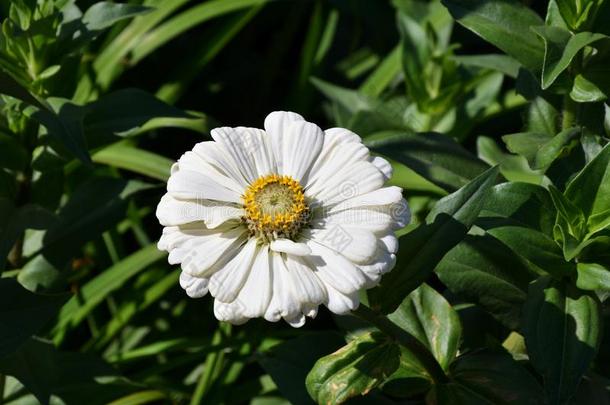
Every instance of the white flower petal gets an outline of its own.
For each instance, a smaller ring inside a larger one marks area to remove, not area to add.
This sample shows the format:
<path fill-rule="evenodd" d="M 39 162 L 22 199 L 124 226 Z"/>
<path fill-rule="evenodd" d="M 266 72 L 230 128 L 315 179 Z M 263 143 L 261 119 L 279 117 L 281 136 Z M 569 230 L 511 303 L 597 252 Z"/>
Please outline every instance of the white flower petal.
<path fill-rule="evenodd" d="M 223 146 L 217 142 L 211 141 L 199 142 L 194 147 L 192 152 L 199 156 L 206 164 L 206 167 L 204 173 L 209 173 L 220 174 L 239 186 L 235 191 L 240 191 L 247 187 L 249 183 L 244 177 L 239 169 L 240 163 L 233 160 L 232 156 L 228 152 Z M 224 187 L 232 188 L 227 185 Z"/>
<path fill-rule="evenodd" d="M 268 137 L 270 138 L 271 149 L 275 158 L 277 169 L 279 173 L 283 173 L 283 163 L 282 159 L 283 151 L 283 144 L 286 138 L 288 138 L 289 127 L 292 122 L 299 121 L 305 121 L 301 115 L 291 112 L 277 111 L 269 114 L 266 118 L 264 123 L 264 127 Z"/>
<path fill-rule="evenodd" d="M 337 148 L 328 154 L 327 160 L 322 161 L 319 169 L 314 175 L 309 177 L 306 188 L 308 189 L 310 194 L 314 195 L 324 188 L 329 179 L 334 177 L 339 171 L 347 167 L 351 167 L 356 163 L 362 161 L 367 161 L 369 154 L 368 150 L 362 143 L 347 143 L 340 148 Z M 322 160 L 318 158 L 318 163 Z"/>
<path fill-rule="evenodd" d="M 339 315 L 343 315 L 348 313 L 356 309 L 359 305 L 359 300 L 358 291 L 348 294 L 344 294 L 333 288 L 329 286 L 327 287 L 328 293 L 328 300 L 324 303 L 330 311 L 334 313 Z"/>
<path fill-rule="evenodd" d="M 224 303 L 218 300 L 214 300 L 214 315 L 218 320 L 228 322 L 235 325 L 240 325 L 245 323 L 250 319 L 243 314 L 244 308 L 237 303 Z"/>
<path fill-rule="evenodd" d="M 234 257 L 229 260 L 224 260 L 217 266 L 221 268 L 213 274 L 210 279 L 209 286 L 210 293 L 217 299 L 223 302 L 231 302 L 235 300 L 247 278 L 257 251 L 257 240 L 251 237 L 248 241 Z"/>
<path fill-rule="evenodd" d="M 251 183 L 259 177 L 259 175 L 254 157 L 254 151 L 264 146 L 262 143 L 262 138 L 253 129 L 242 127 L 233 128 L 227 127 L 216 128 L 211 131 L 211 135 L 214 140 L 224 147 L 227 152 L 238 165 L 237 168 L 248 183 Z"/>
<path fill-rule="evenodd" d="M 318 157 L 312 166 L 309 177 L 309 181 L 312 182 L 319 176 L 319 172 L 330 160 L 332 155 L 340 155 L 340 150 L 344 147 L 354 143 L 361 144 L 361 138 L 351 131 L 341 128 L 332 128 L 324 131 L 324 142 L 322 148 Z M 304 186 L 308 186 L 311 184 L 304 184 Z"/>
<path fill-rule="evenodd" d="M 180 286 L 184 289 L 189 297 L 194 298 L 198 298 L 202 297 L 206 295 L 208 291 L 208 278 L 197 278 L 190 275 L 184 272 L 181 272 L 179 279 Z"/>
<path fill-rule="evenodd" d="M 370 231 L 354 227 L 342 227 L 338 225 L 336 227 L 317 229 L 311 229 L 303 231 L 303 237 L 314 241 L 344 256 L 351 261 L 355 263 L 368 263 L 373 257 L 377 248 L 377 237 Z"/>
<path fill-rule="evenodd" d="M 381 171 L 384 176 L 384 180 L 387 181 L 391 178 L 393 173 L 393 169 L 390 163 L 385 159 L 381 157 L 377 156 L 370 158 L 371 163 L 372 163 Z"/>
<path fill-rule="evenodd" d="M 306 195 L 324 206 L 334 204 L 347 199 L 378 189 L 383 186 L 384 181 L 381 173 L 374 165 L 367 161 L 359 161 L 352 165 L 342 168 L 326 181 L 324 185 L 319 189 L 314 191 L 306 190 Z"/>
<path fill-rule="evenodd" d="M 178 200 L 174 198 L 169 194 L 165 194 L 157 207 L 156 215 L 162 225 L 167 226 L 171 226 L 187 224 L 192 222 L 203 221 L 207 228 L 214 228 L 230 220 L 235 220 L 241 218 L 244 214 L 244 210 L 233 205 L 219 203 L 219 202 L 207 200 Z"/>
<path fill-rule="evenodd" d="M 243 192 L 245 180 L 241 179 L 236 180 L 234 175 L 224 170 L 231 164 L 227 161 L 221 166 L 217 166 L 206 159 L 199 154 L 194 152 L 185 152 L 180 158 L 177 163 L 177 171 L 182 170 L 188 170 L 199 173 L 211 178 L 220 185 L 226 188 L 234 191 L 240 194 Z M 213 142 L 204 142 L 195 147 L 198 148 L 204 148 L 207 152 L 221 148 L 221 146 Z M 208 156 L 212 155 L 208 152 Z M 203 145 L 207 143 L 209 145 Z"/>
<path fill-rule="evenodd" d="M 317 157 L 323 145 L 324 133 L 317 125 L 304 121 L 293 121 L 288 127 L 288 131 L 282 138 L 282 143 L 281 156 L 276 156 L 276 160 L 281 167 L 279 174 L 288 175 L 300 182 L 307 183 L 302 180 L 309 171 L 314 161 Z"/>
<path fill-rule="evenodd" d="M 373 262 L 366 265 L 360 265 L 358 266 L 364 273 L 367 279 L 366 288 L 370 288 L 378 284 L 382 275 L 392 270 L 396 263 L 396 255 L 389 253 L 382 249 L 379 249 Z"/>
<path fill-rule="evenodd" d="M 274 251 L 280 253 L 285 253 L 297 256 L 303 256 L 311 254 L 311 250 L 306 244 L 293 242 L 292 240 L 286 239 L 276 239 L 270 243 L 270 248 Z"/>
<path fill-rule="evenodd" d="M 316 273 L 326 286 L 330 286 L 345 294 L 349 294 L 360 289 L 366 283 L 366 279 L 361 271 L 350 261 L 340 254 L 312 240 L 308 240 L 307 243 L 312 250 L 312 255 L 303 257 L 309 265 L 316 269 Z"/>
<path fill-rule="evenodd" d="M 300 306 L 298 301 L 295 297 L 292 284 L 285 264 L 280 254 L 275 252 L 270 252 L 272 276 L 273 278 L 273 295 L 264 316 L 266 320 L 273 322 L 277 321 L 281 318 L 291 319 L 297 316 L 300 312 Z"/>
<path fill-rule="evenodd" d="M 301 305 L 301 311 L 310 317 L 312 312 L 312 308 L 317 308 L 318 305 L 327 299 L 326 288 L 315 272 L 313 268 L 309 265 L 301 258 L 288 255 L 284 258 L 295 296 L 299 301 Z"/>
<path fill-rule="evenodd" d="M 356 196 L 343 201 L 329 208 L 328 212 L 335 212 L 347 209 L 370 206 L 376 206 L 392 204 L 399 204 L 403 202 L 402 193 L 402 188 L 394 186 L 390 186 L 374 190 L 367 193 Z"/>
<path fill-rule="evenodd" d="M 389 253 L 396 253 L 398 249 L 398 239 L 395 235 L 394 232 L 390 232 L 380 237 L 379 242 L 385 251 Z"/>
<path fill-rule="evenodd" d="M 251 318 L 260 317 L 264 315 L 269 305 L 271 299 L 272 289 L 272 277 L 271 273 L 269 251 L 264 247 L 259 249 L 255 258 L 249 275 L 234 303 L 242 307 L 244 316 Z"/>
<path fill-rule="evenodd" d="M 241 197 L 239 193 L 233 190 L 224 187 L 212 178 L 201 173 L 189 170 L 180 170 L 169 178 L 167 187 L 168 191 L 173 197 L 181 199 L 202 199 L 237 203 L 241 203 Z"/>

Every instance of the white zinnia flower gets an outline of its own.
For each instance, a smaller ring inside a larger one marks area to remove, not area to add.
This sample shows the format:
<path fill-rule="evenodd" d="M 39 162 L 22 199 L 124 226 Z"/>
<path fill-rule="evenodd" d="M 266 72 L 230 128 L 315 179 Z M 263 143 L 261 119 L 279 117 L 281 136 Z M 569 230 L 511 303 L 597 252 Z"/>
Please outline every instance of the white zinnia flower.
<path fill-rule="evenodd" d="M 306 316 L 315 317 L 319 305 L 324 303 L 333 313 L 344 314 L 359 306 L 358 290 L 376 285 L 382 275 L 393 267 L 398 243 L 393 231 L 408 224 L 410 214 L 399 187 L 383 187 L 391 175 L 391 166 L 385 159 L 371 156 L 357 135 L 347 129 L 335 128 L 323 131 L 294 112 L 272 112 L 265 120 L 265 130 L 244 127 L 215 129 L 210 132 L 214 141 L 198 143 L 192 151 L 186 152 L 172 168 L 167 190 L 157 209 L 157 217 L 164 228 L 158 247 L 169 252 L 169 264 L 181 264 L 180 283 L 190 297 L 202 297 L 209 292 L 215 298 L 214 311 L 217 319 L 237 324 L 259 316 L 273 322 L 283 318 L 293 327 L 303 326 Z"/>

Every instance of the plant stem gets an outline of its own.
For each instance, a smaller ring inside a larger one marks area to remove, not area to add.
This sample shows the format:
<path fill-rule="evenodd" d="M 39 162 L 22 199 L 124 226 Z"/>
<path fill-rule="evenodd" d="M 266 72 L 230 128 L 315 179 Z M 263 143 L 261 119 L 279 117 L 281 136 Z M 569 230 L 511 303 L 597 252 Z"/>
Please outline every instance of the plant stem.
<path fill-rule="evenodd" d="M 355 315 L 377 327 L 382 332 L 391 337 L 397 342 L 408 349 L 426 369 L 433 381 L 437 384 L 447 382 L 448 378 L 439 363 L 425 346 L 416 338 L 413 335 L 397 326 L 385 316 L 373 310 L 365 305 L 360 304 L 358 308 L 351 312 Z"/>

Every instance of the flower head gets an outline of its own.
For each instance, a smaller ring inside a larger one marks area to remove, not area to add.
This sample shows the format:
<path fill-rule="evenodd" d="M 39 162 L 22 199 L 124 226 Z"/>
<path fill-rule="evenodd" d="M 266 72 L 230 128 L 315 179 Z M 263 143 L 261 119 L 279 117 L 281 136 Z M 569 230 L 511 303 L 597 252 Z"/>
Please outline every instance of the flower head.
<path fill-rule="evenodd" d="M 335 128 L 324 131 L 293 112 L 273 112 L 265 119 L 265 130 L 243 127 L 214 129 L 211 133 L 214 141 L 200 143 L 184 154 L 172 168 L 167 190 L 157 209 L 157 217 L 164 228 L 158 247 L 169 252 L 169 263 L 181 265 L 180 283 L 190 297 L 202 297 L 209 292 L 214 298 L 214 312 L 218 319 L 238 324 L 259 316 L 273 322 L 283 318 L 293 326 L 303 326 L 306 316 L 315 317 L 320 303 L 339 315 L 358 307 L 358 290 L 376 285 L 382 275 L 393 267 L 398 243 L 393 231 L 408 224 L 410 214 L 399 187 L 383 187 L 391 175 L 391 166 L 382 158 L 372 157 L 357 135 L 347 129 Z"/>

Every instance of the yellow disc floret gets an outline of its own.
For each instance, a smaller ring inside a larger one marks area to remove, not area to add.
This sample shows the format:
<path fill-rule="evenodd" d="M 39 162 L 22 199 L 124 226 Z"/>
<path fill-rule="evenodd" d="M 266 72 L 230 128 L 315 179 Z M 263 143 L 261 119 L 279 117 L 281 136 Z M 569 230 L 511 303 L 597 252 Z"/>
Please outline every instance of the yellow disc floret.
<path fill-rule="evenodd" d="M 306 203 L 302 187 L 299 182 L 288 176 L 283 176 L 275 174 L 270 174 L 259 178 L 250 185 L 242 197 L 246 214 L 244 220 L 252 234 L 266 243 L 278 238 L 284 238 L 293 239 L 297 236 L 299 231 L 307 222 L 309 214 L 309 209 Z"/>

